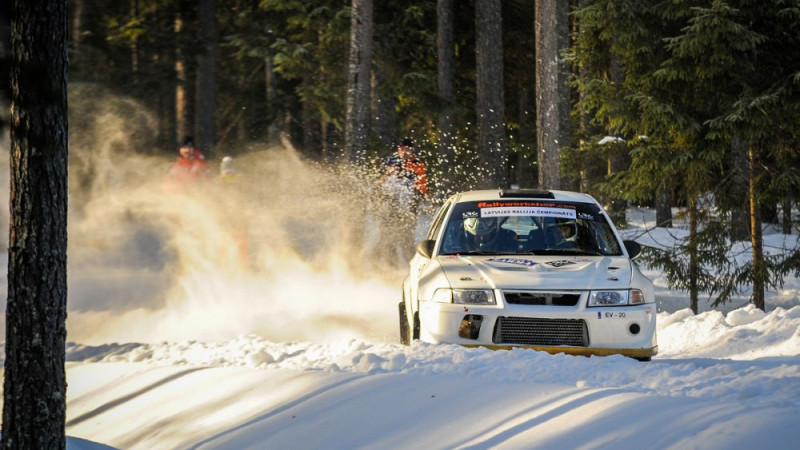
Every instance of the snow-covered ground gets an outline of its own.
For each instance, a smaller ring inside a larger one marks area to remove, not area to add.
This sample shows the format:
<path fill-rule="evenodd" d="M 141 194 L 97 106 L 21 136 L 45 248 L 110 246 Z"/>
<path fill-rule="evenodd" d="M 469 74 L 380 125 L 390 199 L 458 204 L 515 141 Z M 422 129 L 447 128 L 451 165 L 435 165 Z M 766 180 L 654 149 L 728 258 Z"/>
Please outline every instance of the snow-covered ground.
<path fill-rule="evenodd" d="M 667 288 L 662 273 L 647 271 L 657 286 L 659 354 L 648 364 L 622 357 L 577 357 L 524 350 L 502 351 L 416 343 L 408 348 L 397 343 L 397 304 L 402 271 L 381 270 L 379 263 L 363 256 L 377 245 L 366 222 L 367 249 L 340 260 L 342 249 L 328 249 L 338 238 L 329 215 L 343 208 L 300 196 L 302 201 L 283 198 L 262 206 L 270 212 L 258 218 L 250 242 L 269 237 L 270 246 L 247 262 L 238 261 L 230 241 L 216 241 L 222 220 L 208 220 L 188 198 L 168 221 L 157 221 L 154 232 L 135 220 L 137 235 L 121 225 L 108 226 L 114 214 L 99 215 L 102 227 L 89 227 L 90 207 L 74 220 L 70 243 L 70 302 L 68 360 L 68 432 L 70 448 L 266 448 L 644 448 L 795 449 L 800 436 L 800 279 L 788 278 L 782 291 L 768 293 L 766 314 L 746 304 L 746 296 L 716 312 L 703 300 L 699 316 L 689 313 L 687 294 Z M 135 205 L 137 213 L 162 203 L 138 196 L 136 201 L 118 196 L 104 202 L 108 205 Z M 293 188 L 277 187 L 268 192 L 303 192 L 306 174 L 295 170 L 284 181 Z M 326 212 L 309 222 L 325 229 L 305 236 L 307 210 Z M 634 226 L 645 227 L 650 220 L 641 209 L 629 211 Z M 264 235 L 273 226 L 293 233 Z M 167 222 L 180 224 L 176 232 L 164 230 Z M 127 219 L 131 221 L 130 209 L 118 208 Z M 159 251 L 166 241 L 171 252 Z M 201 237 L 186 249 L 183 243 Z"/>
<path fill-rule="evenodd" d="M 577 357 L 522 350 L 504 351 L 421 344 L 405 347 L 398 344 L 354 339 L 330 343 L 270 342 L 253 335 L 220 343 L 196 342 L 149 344 L 114 344 L 92 347 L 70 345 L 68 421 L 68 434 L 122 448 L 594 448 L 796 448 L 800 433 L 796 423 L 800 415 L 800 306 L 763 313 L 748 307 L 724 315 L 713 312 L 693 316 L 686 311 L 659 314 L 660 355 L 648 364 L 621 357 Z"/>
<path fill-rule="evenodd" d="M 350 295 L 356 308 L 373 303 L 352 313 L 358 327 L 331 318 L 347 313 L 314 313 L 301 301 L 301 313 L 275 318 L 269 323 L 291 322 L 304 340 L 276 341 L 253 334 L 217 341 L 200 340 L 68 346 L 68 435 L 120 448 L 642 448 L 795 449 L 800 437 L 800 304 L 798 279 L 788 279 L 783 292 L 769 293 L 767 313 L 748 305 L 723 312 L 708 310 L 696 316 L 679 303 L 688 304 L 687 295 L 666 289 L 658 273 L 650 272 L 659 290 L 658 336 L 660 352 L 649 364 L 622 357 L 579 357 L 522 350 L 498 351 L 416 343 L 408 348 L 396 343 L 394 287 L 374 280 L 349 280 L 318 273 L 316 281 L 330 284 Z M 312 330 L 300 333 L 306 315 L 308 323 L 335 320 L 314 339 Z M 287 291 L 323 300 L 325 290 L 300 290 L 289 277 Z M 211 308 L 215 315 L 244 304 L 224 304 Z M 256 307 L 255 317 L 265 318 L 265 310 Z M 265 289 L 276 289 L 280 282 L 271 282 Z M 331 332 L 339 323 L 341 334 Z M 234 321 L 241 315 L 231 311 Z"/>

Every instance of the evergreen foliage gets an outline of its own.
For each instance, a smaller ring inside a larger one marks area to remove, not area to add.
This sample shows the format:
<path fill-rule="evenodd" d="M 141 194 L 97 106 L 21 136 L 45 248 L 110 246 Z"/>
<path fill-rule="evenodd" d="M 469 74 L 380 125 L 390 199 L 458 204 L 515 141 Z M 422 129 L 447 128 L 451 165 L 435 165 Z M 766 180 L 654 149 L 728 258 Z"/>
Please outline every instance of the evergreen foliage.
<path fill-rule="evenodd" d="M 581 28 L 570 56 L 582 69 L 572 79 L 581 96 L 578 108 L 594 122 L 626 139 L 631 149 L 631 165 L 626 172 L 605 179 L 599 186 L 600 190 L 619 192 L 630 200 L 643 201 L 654 197 L 665 186 L 675 192 L 695 215 L 687 242 L 668 252 L 651 251 L 649 262 L 666 269 L 671 285 L 690 289 L 696 306 L 696 293 L 689 285 L 716 295 L 716 303 L 724 302 L 744 284 L 779 285 L 785 265 L 755 255 L 749 266 L 733 266 L 723 250 L 731 244 L 730 227 L 724 223 L 747 198 L 727 198 L 732 171 L 745 169 L 730 166 L 735 140 L 744 140 L 755 151 L 756 165 L 751 177 L 757 196 L 753 200 L 757 205 L 775 201 L 796 186 L 796 164 L 775 165 L 775 161 L 798 161 L 796 133 L 796 76 L 799 63 L 791 50 L 797 46 L 797 2 L 722 1 L 636 2 L 597 0 L 575 13 Z M 609 74 L 609 57 L 617 58 L 624 77 L 622 83 L 613 83 Z M 691 210 L 706 197 L 716 199 L 715 203 Z M 708 278 L 708 269 L 724 273 L 720 279 Z M 765 183 L 765 174 L 778 182 Z M 757 239 L 752 240 L 754 248 L 763 244 Z"/>
<path fill-rule="evenodd" d="M 625 201 L 651 205 L 658 195 L 671 194 L 673 206 L 684 209 L 691 225 L 686 242 L 667 252 L 649 251 L 649 262 L 667 269 L 670 282 L 697 294 L 705 290 L 721 303 L 748 285 L 779 286 L 782 275 L 798 268 L 796 254 L 780 259 L 754 256 L 750 268 L 724 262 L 731 244 L 748 236 L 743 227 L 753 201 L 755 224 L 761 211 L 789 216 L 800 200 L 800 141 L 795 125 L 800 122 L 800 64 L 795 49 L 800 48 L 800 0 L 584 0 L 570 2 L 571 47 L 564 55 L 572 66 L 573 109 L 572 145 L 561 154 L 562 175 L 571 180 L 568 187 L 589 192 L 608 205 Z M 309 158 L 325 161 L 340 156 L 344 135 L 351 0 L 218 0 L 219 50 L 216 125 L 218 143 L 232 154 L 254 141 L 268 141 L 284 135 Z M 370 160 L 386 157 L 400 138 L 411 137 L 429 166 L 435 197 L 479 184 L 487 169 L 477 164 L 475 0 L 456 1 L 453 10 L 454 34 L 455 102 L 445 102 L 437 89 L 436 0 L 386 0 L 373 3 L 372 114 L 367 153 Z M 145 146 L 140 151 L 168 154 L 174 153 L 177 49 L 187 53 L 190 62 L 202 52 L 199 23 L 190 13 L 180 34 L 174 30 L 178 12 L 193 11 L 193 3 L 182 0 L 138 0 L 131 2 L 71 0 L 71 8 L 85 20 L 72 20 L 71 83 L 94 83 L 145 104 L 158 122 L 153 148 Z M 505 132 L 508 145 L 507 182 L 533 188 L 536 175 L 534 49 L 534 1 L 502 0 Z M 453 158 L 438 158 L 438 120 L 447 113 L 455 123 Z M 750 149 L 754 170 L 748 171 L 746 150 Z M 712 270 L 725 274 L 715 281 L 707 277 Z M 763 246 L 751 233 L 753 250 Z"/>

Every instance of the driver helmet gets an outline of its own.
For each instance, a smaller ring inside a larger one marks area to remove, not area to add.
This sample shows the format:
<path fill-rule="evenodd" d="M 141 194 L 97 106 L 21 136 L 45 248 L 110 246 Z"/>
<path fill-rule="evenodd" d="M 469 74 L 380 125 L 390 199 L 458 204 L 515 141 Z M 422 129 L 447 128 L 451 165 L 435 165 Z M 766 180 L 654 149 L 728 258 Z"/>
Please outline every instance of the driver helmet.
<path fill-rule="evenodd" d="M 575 241 L 577 238 L 577 224 L 574 219 L 554 218 L 552 223 L 547 226 L 551 236 L 557 236 L 561 239 L 568 241 Z"/>
<path fill-rule="evenodd" d="M 464 229 L 466 233 L 475 236 L 477 242 L 484 243 L 492 240 L 496 235 L 500 225 L 500 220 L 496 217 L 485 217 L 481 218 L 471 217 L 464 220 Z"/>

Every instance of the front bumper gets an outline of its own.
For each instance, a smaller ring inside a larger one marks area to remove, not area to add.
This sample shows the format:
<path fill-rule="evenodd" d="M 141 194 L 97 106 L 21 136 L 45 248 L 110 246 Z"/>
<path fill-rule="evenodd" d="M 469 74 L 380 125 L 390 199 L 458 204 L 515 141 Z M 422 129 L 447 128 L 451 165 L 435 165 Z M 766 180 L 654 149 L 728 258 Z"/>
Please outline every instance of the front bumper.
<path fill-rule="evenodd" d="M 598 356 L 621 355 L 634 358 L 649 358 L 658 354 L 658 347 L 656 346 L 649 348 L 636 349 L 624 348 L 601 348 L 581 347 L 559 346 L 555 347 L 551 346 L 525 345 L 489 345 L 461 344 L 467 347 L 482 347 L 494 350 L 510 350 L 516 348 L 530 349 L 537 351 L 543 351 L 552 354 L 565 353 L 563 354 L 586 356 Z"/>
<path fill-rule="evenodd" d="M 506 305 L 498 295 L 498 305 L 467 305 L 433 302 L 420 302 L 419 313 L 421 328 L 420 340 L 433 343 L 450 343 L 499 349 L 508 348 L 528 348 L 555 353 L 564 353 L 580 355 L 607 355 L 618 354 L 640 358 L 652 357 L 657 353 L 656 328 L 656 311 L 654 303 L 640 305 L 611 307 L 585 307 L 585 293 L 576 306 L 530 305 Z M 514 324 L 516 330 L 510 336 L 502 330 L 510 322 Z"/>

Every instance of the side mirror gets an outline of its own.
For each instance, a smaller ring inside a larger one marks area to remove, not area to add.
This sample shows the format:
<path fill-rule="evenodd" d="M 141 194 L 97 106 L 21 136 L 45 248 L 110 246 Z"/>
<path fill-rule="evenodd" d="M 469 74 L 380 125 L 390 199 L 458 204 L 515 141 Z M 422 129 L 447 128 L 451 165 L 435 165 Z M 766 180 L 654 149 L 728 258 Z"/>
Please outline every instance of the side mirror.
<path fill-rule="evenodd" d="M 429 259 L 431 258 L 435 244 L 435 240 L 423 240 L 418 244 L 417 248 L 417 252 L 423 256 Z"/>
<path fill-rule="evenodd" d="M 641 245 L 636 242 L 632 240 L 624 240 L 623 243 L 629 256 L 632 260 L 636 258 L 640 255 L 641 251 Z"/>

